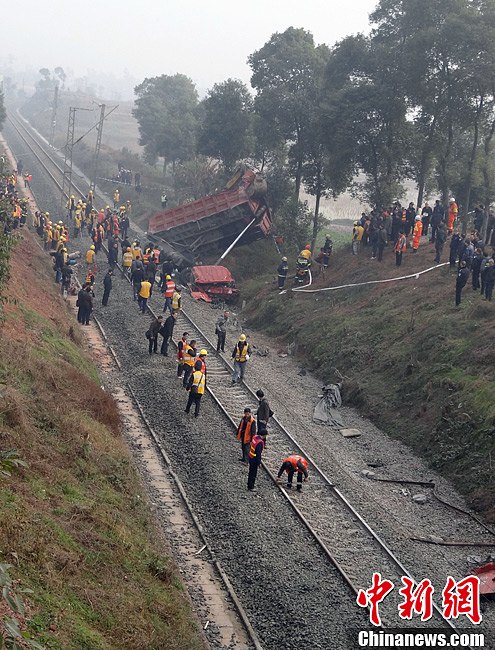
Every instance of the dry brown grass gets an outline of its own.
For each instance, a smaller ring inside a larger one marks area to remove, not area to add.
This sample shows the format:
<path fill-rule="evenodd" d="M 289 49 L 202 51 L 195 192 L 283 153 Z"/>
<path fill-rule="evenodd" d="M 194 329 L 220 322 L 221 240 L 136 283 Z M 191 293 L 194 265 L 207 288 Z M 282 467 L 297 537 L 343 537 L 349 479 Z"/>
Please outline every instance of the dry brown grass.
<path fill-rule="evenodd" d="M 32 602 L 34 614 L 28 626 L 38 640 L 55 650 L 137 649 L 194 650 L 204 647 L 173 569 L 169 566 L 165 551 L 152 519 L 127 447 L 121 438 L 118 408 L 111 396 L 101 389 L 95 369 L 83 348 L 73 320 L 56 290 L 45 258 L 26 237 L 14 255 L 9 292 L 18 301 L 8 306 L 7 320 L 0 339 L 0 450 L 16 450 L 28 466 L 7 478 L 0 478 L 0 561 L 14 564 L 13 575 L 21 580 L 21 586 L 33 588 Z M 21 261 L 31 259 L 27 269 Z"/>

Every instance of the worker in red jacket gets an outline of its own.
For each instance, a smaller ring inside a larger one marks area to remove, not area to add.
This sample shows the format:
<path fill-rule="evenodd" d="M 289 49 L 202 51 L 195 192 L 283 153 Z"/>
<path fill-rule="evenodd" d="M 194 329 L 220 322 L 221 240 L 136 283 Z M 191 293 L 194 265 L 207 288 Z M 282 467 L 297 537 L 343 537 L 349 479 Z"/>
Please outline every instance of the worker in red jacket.
<path fill-rule="evenodd" d="M 278 473 L 277 481 L 279 481 L 284 471 L 288 473 L 287 486 L 288 489 L 292 488 L 292 482 L 295 471 L 297 473 L 297 490 L 301 492 L 302 488 L 303 477 L 304 475 L 304 481 L 308 481 L 308 461 L 303 457 L 299 455 L 292 455 L 284 459 Z"/>

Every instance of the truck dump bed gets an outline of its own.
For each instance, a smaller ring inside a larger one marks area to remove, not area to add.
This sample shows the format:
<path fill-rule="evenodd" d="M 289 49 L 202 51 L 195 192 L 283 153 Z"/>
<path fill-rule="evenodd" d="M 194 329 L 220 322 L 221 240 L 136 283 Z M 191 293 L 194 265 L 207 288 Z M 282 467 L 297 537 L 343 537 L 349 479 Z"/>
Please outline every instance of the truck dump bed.
<path fill-rule="evenodd" d="M 237 186 L 161 212 L 150 219 L 148 232 L 165 240 L 180 249 L 189 249 L 195 256 L 226 249 L 254 217 L 255 222 L 238 243 L 243 244 L 269 235 L 271 230 L 271 215 L 264 198 L 255 191 L 257 176 L 254 171 L 247 169 L 242 175 Z"/>

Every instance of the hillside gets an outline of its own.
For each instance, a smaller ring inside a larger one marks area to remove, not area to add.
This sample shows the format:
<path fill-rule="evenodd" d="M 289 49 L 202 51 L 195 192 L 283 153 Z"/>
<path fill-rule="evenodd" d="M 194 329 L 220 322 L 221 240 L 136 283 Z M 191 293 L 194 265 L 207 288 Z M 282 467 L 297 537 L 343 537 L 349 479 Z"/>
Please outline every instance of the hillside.
<path fill-rule="evenodd" d="M 303 295 L 292 291 L 280 296 L 273 283 L 278 256 L 267 242 L 235 251 L 228 261 L 247 304 L 243 314 L 249 325 L 279 338 L 280 344 L 295 343 L 301 366 L 316 372 L 323 382 L 338 381 L 340 372 L 344 377 L 343 393 L 346 403 L 356 407 L 391 436 L 407 443 L 467 495 L 472 505 L 494 520 L 495 398 L 494 367 L 495 304 L 482 301 L 479 292 L 474 292 L 469 281 L 463 292 L 462 305 L 457 308 L 454 303 L 455 273 L 446 266 L 411 280 Z M 406 275 L 433 266 L 433 245 L 423 239 L 418 253 L 406 252 L 401 269 L 396 268 L 393 253 L 389 245 L 382 264 L 370 259 L 370 253 L 365 248 L 358 257 L 352 256 L 348 247 L 334 252 L 326 279 L 316 278 L 314 289 Z M 289 258 L 290 272 L 294 272 L 296 260 Z"/>
<path fill-rule="evenodd" d="M 190 650 L 204 647 L 176 572 L 153 521 L 133 461 L 121 435 L 118 409 L 113 399 L 100 388 L 100 381 L 73 316 L 55 289 L 49 262 L 27 232 L 12 255 L 6 321 L 0 332 L 0 452 L 15 451 L 27 465 L 8 476 L 0 474 L 0 563 L 11 564 L 10 574 L 18 590 L 28 588 L 34 592 L 22 598 L 28 601 L 27 621 L 20 619 L 34 638 L 48 648 L 63 650 L 157 649 Z M 0 620 L 11 615 L 4 603 L 0 605 Z"/>

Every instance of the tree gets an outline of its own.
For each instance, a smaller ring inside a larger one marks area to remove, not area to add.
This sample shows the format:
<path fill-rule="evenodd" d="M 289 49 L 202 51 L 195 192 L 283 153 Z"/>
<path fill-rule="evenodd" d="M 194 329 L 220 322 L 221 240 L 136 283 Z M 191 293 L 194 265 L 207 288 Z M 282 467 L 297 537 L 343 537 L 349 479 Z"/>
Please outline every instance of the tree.
<path fill-rule="evenodd" d="M 203 156 L 196 156 L 191 160 L 185 161 L 178 164 L 174 176 L 175 192 L 178 203 L 197 199 L 215 192 L 224 185 L 224 179 L 221 175 L 217 163 Z"/>
<path fill-rule="evenodd" d="M 370 204 L 379 208 L 389 205 L 395 196 L 399 196 L 403 193 L 402 181 L 406 172 L 407 128 L 405 103 L 401 91 L 401 82 L 397 59 L 392 57 L 390 49 L 370 38 L 359 35 L 344 39 L 333 49 L 325 77 L 325 87 L 322 93 L 322 136 L 328 152 L 336 158 L 336 169 L 341 175 L 345 169 L 363 173 L 365 180 L 354 180 L 353 185 L 355 194 Z"/>
<path fill-rule="evenodd" d="M 164 170 L 167 162 L 171 161 L 175 167 L 176 162 L 190 159 L 194 155 L 197 124 L 196 112 L 198 103 L 197 91 L 192 81 L 184 75 L 177 74 L 173 76 L 163 75 L 152 78 L 147 78 L 134 89 L 137 96 L 133 113 L 139 124 L 140 142 L 145 148 L 146 154 L 149 160 L 161 155 L 164 159 Z"/>
<path fill-rule="evenodd" d="M 283 236 L 286 246 L 295 251 L 299 251 L 307 242 L 310 225 L 312 221 L 312 214 L 307 202 L 298 201 L 292 196 L 279 208 L 274 219 L 274 226 L 277 235 Z"/>
<path fill-rule="evenodd" d="M 407 80 L 403 93 L 416 130 L 413 136 L 414 146 L 410 148 L 412 176 L 418 184 L 418 205 L 422 203 L 425 184 L 432 168 L 436 164 L 436 175 L 444 204 L 453 188 L 462 188 L 461 193 L 455 190 L 461 205 L 465 229 L 478 152 L 482 142 L 490 149 L 493 105 L 494 53 L 493 45 L 494 11 L 493 3 L 482 0 L 432 0 L 426 3 L 422 0 L 382 0 L 371 16 L 373 25 L 372 38 L 381 43 L 393 44 L 402 43 L 407 55 L 399 60 L 403 78 Z"/>
<path fill-rule="evenodd" d="M 202 118 L 198 140 L 198 152 L 221 160 L 227 170 L 232 171 L 238 161 L 252 153 L 253 148 L 252 125 L 252 113 L 253 101 L 248 89 L 240 80 L 229 79 L 221 83 L 214 85 L 202 103 Z"/>
<path fill-rule="evenodd" d="M 58 66 L 54 70 L 55 75 L 58 77 L 61 83 L 61 88 L 63 91 L 67 77 L 62 67 Z"/>
<path fill-rule="evenodd" d="M 275 134 L 289 144 L 289 154 L 295 182 L 295 195 L 298 200 L 302 179 L 302 168 L 311 126 L 312 104 L 319 81 L 319 75 L 322 63 L 328 56 L 328 48 L 324 46 L 315 47 L 312 33 L 291 27 L 282 33 L 275 33 L 263 47 L 249 56 L 248 61 L 252 70 L 251 85 L 256 89 L 255 108 L 257 112 Z"/>

